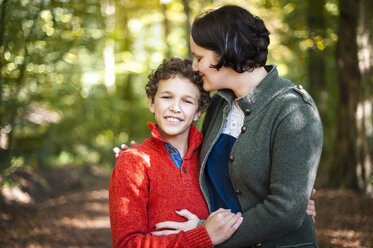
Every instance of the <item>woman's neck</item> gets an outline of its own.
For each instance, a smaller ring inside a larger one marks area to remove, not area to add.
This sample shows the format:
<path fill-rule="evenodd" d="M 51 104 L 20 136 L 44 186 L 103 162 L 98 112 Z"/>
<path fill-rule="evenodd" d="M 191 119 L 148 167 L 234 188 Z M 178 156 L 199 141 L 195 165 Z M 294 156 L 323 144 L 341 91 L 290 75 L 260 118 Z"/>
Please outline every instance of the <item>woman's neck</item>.
<path fill-rule="evenodd" d="M 247 71 L 243 73 L 239 73 L 235 72 L 230 75 L 234 78 L 232 78 L 231 82 L 235 82 L 232 85 L 231 90 L 233 91 L 237 98 L 241 97 L 247 94 L 253 90 L 267 75 L 268 73 L 265 69 L 264 67 L 259 67 L 257 68 L 256 68 L 252 71 Z"/>

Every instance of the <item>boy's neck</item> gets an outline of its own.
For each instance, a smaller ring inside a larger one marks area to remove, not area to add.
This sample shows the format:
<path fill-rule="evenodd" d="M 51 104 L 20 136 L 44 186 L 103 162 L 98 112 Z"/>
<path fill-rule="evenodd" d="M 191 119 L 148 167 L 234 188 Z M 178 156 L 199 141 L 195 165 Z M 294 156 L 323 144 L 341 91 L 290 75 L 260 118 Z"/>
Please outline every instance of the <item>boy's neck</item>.
<path fill-rule="evenodd" d="M 177 149 L 182 159 L 186 153 L 188 149 L 189 141 L 189 130 L 186 132 L 185 133 L 173 136 L 168 136 L 164 134 L 162 130 L 160 130 L 161 133 L 164 139 L 170 143 L 171 145 Z"/>

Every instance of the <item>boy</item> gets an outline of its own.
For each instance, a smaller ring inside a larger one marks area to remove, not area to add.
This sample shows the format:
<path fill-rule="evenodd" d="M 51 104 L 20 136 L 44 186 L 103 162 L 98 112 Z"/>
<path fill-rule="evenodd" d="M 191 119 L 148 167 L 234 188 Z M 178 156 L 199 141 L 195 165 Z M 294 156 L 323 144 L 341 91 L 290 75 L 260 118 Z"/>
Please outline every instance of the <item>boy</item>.
<path fill-rule="evenodd" d="M 154 114 L 157 124 L 148 123 L 152 136 L 139 145 L 134 146 L 121 154 L 116 163 L 111 179 L 109 193 L 109 206 L 113 247 L 211 247 L 228 239 L 237 229 L 242 222 L 241 213 L 234 214 L 227 210 L 220 209 L 208 216 L 208 209 L 199 186 L 199 147 L 202 140 L 202 134 L 192 125 L 192 121 L 197 121 L 210 100 L 209 93 L 203 90 L 201 77 L 192 71 L 192 64 L 190 60 L 172 58 L 163 62 L 149 77 L 149 82 L 146 87 L 149 103 L 149 109 Z M 156 229 L 157 223 L 167 220 L 182 222 L 186 217 L 191 227 L 176 234 L 156 236 L 150 233 Z M 198 220 L 207 218 L 206 223 L 196 228 Z"/>

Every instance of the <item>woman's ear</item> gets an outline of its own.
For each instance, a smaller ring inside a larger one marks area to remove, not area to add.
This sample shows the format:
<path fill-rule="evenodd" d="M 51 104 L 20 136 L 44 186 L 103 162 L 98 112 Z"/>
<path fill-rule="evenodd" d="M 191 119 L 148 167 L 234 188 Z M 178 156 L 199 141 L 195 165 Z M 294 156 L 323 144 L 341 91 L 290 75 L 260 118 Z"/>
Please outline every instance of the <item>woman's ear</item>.
<path fill-rule="evenodd" d="M 148 104 L 150 112 L 154 114 L 155 112 L 153 99 L 150 95 L 148 98 Z"/>

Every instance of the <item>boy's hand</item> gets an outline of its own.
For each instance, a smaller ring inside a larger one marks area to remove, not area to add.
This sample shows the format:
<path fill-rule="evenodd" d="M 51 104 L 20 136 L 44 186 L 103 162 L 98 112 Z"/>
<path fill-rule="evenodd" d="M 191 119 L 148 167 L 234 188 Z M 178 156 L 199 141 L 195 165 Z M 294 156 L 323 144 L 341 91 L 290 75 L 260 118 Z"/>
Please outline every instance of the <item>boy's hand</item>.
<path fill-rule="evenodd" d="M 120 145 L 121 149 L 117 148 L 119 147 L 114 147 L 113 150 L 113 152 L 116 158 L 118 158 L 121 153 L 129 148 L 127 145 L 123 144 Z M 137 143 L 136 142 L 132 140 L 130 143 L 130 145 L 131 147 L 135 145 L 137 145 Z"/>
<path fill-rule="evenodd" d="M 243 220 L 242 214 L 240 212 L 236 214 L 232 213 L 230 209 L 221 209 L 221 208 L 216 211 L 210 214 L 210 215 L 207 219 L 204 224 L 214 246 L 222 243 L 231 237 L 235 231 L 239 228 Z"/>
<path fill-rule="evenodd" d="M 182 230 L 184 231 L 188 231 L 197 227 L 198 223 L 200 220 L 197 216 L 185 209 L 184 210 L 176 211 L 175 212 L 179 215 L 187 219 L 187 221 L 185 222 L 180 222 L 168 221 L 157 223 L 155 226 L 155 230 L 164 229 L 168 229 L 170 230 L 165 230 L 152 232 L 153 235 L 165 235 L 174 234 L 179 232 Z"/>

